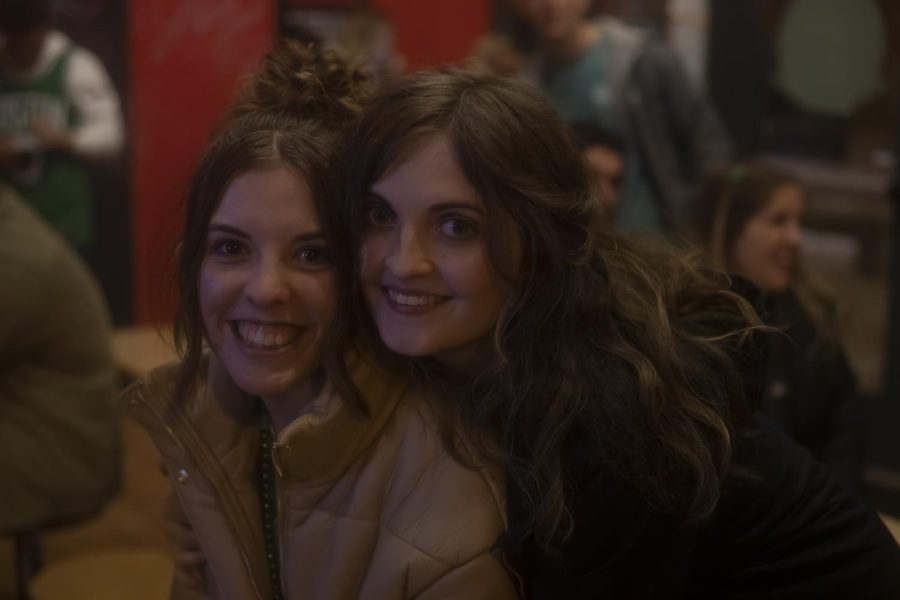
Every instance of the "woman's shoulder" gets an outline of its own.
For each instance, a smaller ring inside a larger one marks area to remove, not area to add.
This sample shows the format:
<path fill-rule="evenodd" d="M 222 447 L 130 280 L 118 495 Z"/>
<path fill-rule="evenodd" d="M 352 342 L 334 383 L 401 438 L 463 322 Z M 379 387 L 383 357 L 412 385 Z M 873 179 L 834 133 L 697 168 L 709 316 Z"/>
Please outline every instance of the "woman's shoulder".
<path fill-rule="evenodd" d="M 737 594 L 741 597 L 810 597 L 858 597 L 859 590 L 867 590 L 865 598 L 900 598 L 900 550 L 874 511 L 859 497 L 831 477 L 826 468 L 759 414 L 754 420 L 754 426 L 737 441 L 735 462 L 743 472 L 726 483 L 716 514 L 701 528 L 696 549 L 693 586 L 696 591 Z"/>
<path fill-rule="evenodd" d="M 133 414 L 138 413 L 138 409 L 145 407 L 157 409 L 163 408 L 173 401 L 182 364 L 179 359 L 153 369 L 146 375 L 132 382 L 120 395 L 120 401 L 125 408 Z"/>
<path fill-rule="evenodd" d="M 700 523 L 659 511 L 609 465 L 584 463 L 579 471 L 572 509 L 576 527 L 557 558 L 548 558 L 532 549 L 516 560 L 535 597 L 579 597 L 601 587 L 630 597 L 765 598 L 900 598 L 900 550 L 872 508 L 829 476 L 828 471 L 763 417 L 755 415 L 752 426 L 736 442 L 736 463 L 741 470 L 727 480 L 715 512 Z"/>
<path fill-rule="evenodd" d="M 168 433 L 176 424 L 180 427 L 192 423 L 203 423 L 203 430 L 209 429 L 208 422 L 213 416 L 221 414 L 225 420 L 240 423 L 248 422 L 256 413 L 255 399 L 238 388 L 219 361 L 207 353 L 200 357 L 193 379 L 187 382 L 183 381 L 183 362 L 179 360 L 158 367 L 145 376 L 129 385 L 120 396 L 120 402 L 128 414 L 152 433 L 161 427 Z"/>
<path fill-rule="evenodd" d="M 449 451 L 434 410 L 421 392 L 409 391 L 398 406 L 393 422 L 384 434 L 395 447 L 390 483 L 385 498 L 384 524 L 394 536 L 447 564 L 459 565 L 490 549 L 506 527 L 505 502 L 500 474 L 488 466 L 470 460 L 464 446 L 460 445 L 457 453 Z"/>

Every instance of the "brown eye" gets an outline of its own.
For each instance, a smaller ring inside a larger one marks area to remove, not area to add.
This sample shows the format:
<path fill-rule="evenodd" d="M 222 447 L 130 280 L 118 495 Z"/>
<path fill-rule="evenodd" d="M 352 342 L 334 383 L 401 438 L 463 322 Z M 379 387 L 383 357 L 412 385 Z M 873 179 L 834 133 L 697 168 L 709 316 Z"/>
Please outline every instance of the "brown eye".
<path fill-rule="evenodd" d="M 229 239 L 215 241 L 211 246 L 211 253 L 219 256 L 228 258 L 240 256 L 246 253 L 247 249 L 244 243 L 238 240 Z"/>
<path fill-rule="evenodd" d="M 468 219 L 457 217 L 450 217 L 441 222 L 438 227 L 441 234 L 451 238 L 462 240 L 470 238 L 478 233 L 477 225 Z"/>
<path fill-rule="evenodd" d="M 296 254 L 297 258 L 302 262 L 308 265 L 316 266 L 325 265 L 331 261 L 325 248 L 318 246 L 301 247 Z"/>
<path fill-rule="evenodd" d="M 382 204 L 373 204 L 365 209 L 365 223 L 373 227 L 383 227 L 388 226 L 393 223 L 394 216 L 393 212 L 387 207 Z"/>

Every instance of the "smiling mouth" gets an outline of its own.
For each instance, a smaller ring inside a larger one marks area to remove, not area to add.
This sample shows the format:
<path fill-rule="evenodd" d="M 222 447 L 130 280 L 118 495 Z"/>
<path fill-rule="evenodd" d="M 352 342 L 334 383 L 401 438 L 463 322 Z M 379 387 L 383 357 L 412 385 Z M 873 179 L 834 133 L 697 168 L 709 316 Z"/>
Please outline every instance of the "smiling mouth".
<path fill-rule="evenodd" d="M 297 339 L 302 332 L 302 328 L 296 325 L 284 324 L 266 324 L 249 321 L 238 321 L 232 323 L 234 332 L 241 341 L 248 346 L 255 349 L 272 350 L 277 350 L 287 347 Z"/>
<path fill-rule="evenodd" d="M 448 300 L 446 296 L 441 296 L 422 294 L 404 294 L 390 288 L 384 288 L 387 296 L 390 302 L 395 305 L 406 308 L 429 307 Z"/>

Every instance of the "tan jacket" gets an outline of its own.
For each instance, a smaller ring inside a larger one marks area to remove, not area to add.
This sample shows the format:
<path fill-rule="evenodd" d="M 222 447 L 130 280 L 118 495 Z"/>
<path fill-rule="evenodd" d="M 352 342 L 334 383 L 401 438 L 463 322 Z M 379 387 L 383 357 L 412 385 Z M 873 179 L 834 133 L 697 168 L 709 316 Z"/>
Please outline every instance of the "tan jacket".
<path fill-rule="evenodd" d="M 487 472 L 463 467 L 444 450 L 433 416 L 421 399 L 356 355 L 348 361 L 355 381 L 364 394 L 373 417 L 365 421 L 354 418 L 328 385 L 309 411 L 279 433 L 272 451 L 277 474 L 282 588 L 288 599 L 397 598 L 518 598 L 512 578 L 490 550 L 505 526 L 504 501 Z M 269 599 L 272 593 L 267 568 L 260 503 L 255 480 L 259 429 L 254 399 L 240 391 L 213 359 L 204 370 L 208 375 L 185 407 L 172 402 L 176 366 L 163 367 L 127 391 L 124 400 L 157 444 L 181 505 L 204 553 L 208 597 L 234 600 Z"/>

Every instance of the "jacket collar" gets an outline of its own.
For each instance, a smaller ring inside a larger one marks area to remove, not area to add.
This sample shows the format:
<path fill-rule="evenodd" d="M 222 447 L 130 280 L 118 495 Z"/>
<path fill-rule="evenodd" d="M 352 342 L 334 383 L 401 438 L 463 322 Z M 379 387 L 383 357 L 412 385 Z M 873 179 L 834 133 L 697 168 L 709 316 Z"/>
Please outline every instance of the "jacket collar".
<path fill-rule="evenodd" d="M 406 392 L 406 383 L 380 369 L 358 351 L 351 351 L 345 358 L 348 371 L 354 384 L 360 392 L 371 414 L 368 418 L 355 416 L 330 383 L 326 383 L 318 398 L 313 401 L 310 411 L 302 415 L 281 431 L 273 447 L 273 458 L 277 470 L 288 482 L 315 479 L 329 480 L 341 476 L 355 459 L 374 443 Z"/>
<path fill-rule="evenodd" d="M 289 482 L 339 477 L 353 461 L 375 441 L 408 389 L 405 381 L 382 370 L 360 352 L 351 349 L 345 357 L 348 373 L 369 410 L 370 417 L 359 417 L 353 414 L 330 382 L 326 382 L 318 397 L 312 401 L 310 410 L 293 421 L 280 432 L 273 447 L 273 458 L 277 471 Z M 177 373 L 177 365 L 169 365 L 157 370 L 149 377 L 145 390 L 146 399 L 158 407 L 168 423 L 172 423 L 173 411 L 184 411 L 216 454 L 221 456 L 232 451 L 249 434 L 256 440 L 253 430 L 258 422 L 259 400 L 238 387 L 218 360 L 212 355 L 201 366 L 201 373 L 195 394 L 184 406 L 174 406 L 174 383 Z"/>

